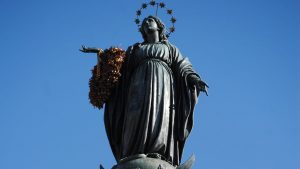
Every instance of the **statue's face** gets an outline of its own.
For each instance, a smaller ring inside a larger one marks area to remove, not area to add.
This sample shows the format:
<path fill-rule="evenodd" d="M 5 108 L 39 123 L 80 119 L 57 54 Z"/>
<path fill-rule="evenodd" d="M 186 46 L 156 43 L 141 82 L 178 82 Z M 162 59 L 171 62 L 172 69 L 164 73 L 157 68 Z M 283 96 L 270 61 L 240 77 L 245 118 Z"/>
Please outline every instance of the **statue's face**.
<path fill-rule="evenodd" d="M 144 22 L 143 23 L 143 29 L 146 34 L 150 34 L 154 32 L 159 30 L 158 26 L 156 22 L 153 18 L 146 18 Z"/>

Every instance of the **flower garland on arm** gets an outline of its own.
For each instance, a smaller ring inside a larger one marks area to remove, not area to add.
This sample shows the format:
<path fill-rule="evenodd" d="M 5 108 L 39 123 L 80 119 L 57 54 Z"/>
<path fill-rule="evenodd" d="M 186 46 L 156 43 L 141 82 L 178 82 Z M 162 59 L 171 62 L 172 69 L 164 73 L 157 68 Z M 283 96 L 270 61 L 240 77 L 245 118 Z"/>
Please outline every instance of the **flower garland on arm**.
<path fill-rule="evenodd" d="M 90 91 L 89 94 L 90 103 L 94 106 L 100 109 L 103 108 L 104 103 L 108 100 L 111 94 L 112 89 L 116 86 L 121 75 L 120 71 L 125 57 L 125 51 L 122 49 L 114 47 L 110 47 L 112 48 L 107 49 L 103 52 L 99 53 L 98 56 L 101 60 L 94 68 L 92 71 L 92 76 L 89 82 Z"/>
<path fill-rule="evenodd" d="M 92 76 L 89 81 L 89 86 L 90 90 L 89 95 L 89 99 L 91 104 L 99 109 L 103 108 L 103 105 L 106 103 L 109 98 L 111 94 L 112 89 L 115 88 L 118 82 L 121 75 L 120 71 L 125 58 L 125 52 L 122 48 L 112 47 L 103 51 L 102 49 L 91 48 L 87 48 L 83 45 L 81 51 L 85 53 L 97 53 L 98 61 L 97 66 L 96 64 L 92 70 Z"/>

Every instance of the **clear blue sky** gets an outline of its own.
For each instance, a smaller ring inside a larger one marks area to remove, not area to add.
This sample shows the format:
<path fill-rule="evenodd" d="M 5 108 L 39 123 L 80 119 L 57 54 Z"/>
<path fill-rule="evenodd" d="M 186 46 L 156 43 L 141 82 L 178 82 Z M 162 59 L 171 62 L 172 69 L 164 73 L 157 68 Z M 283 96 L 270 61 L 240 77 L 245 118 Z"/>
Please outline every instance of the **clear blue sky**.
<path fill-rule="evenodd" d="M 194 129 L 187 143 L 183 158 L 184 162 L 193 153 L 197 154 L 194 169 L 300 169 L 300 163 L 300 4 L 300 0 L 197 0 L 183 1 L 165 0 L 166 4 L 173 9 L 177 18 L 176 31 L 170 39 L 192 62 L 195 68 L 210 85 L 209 97 L 201 96 L 196 108 Z M 90 70 L 96 62 L 96 56 L 83 54 L 78 51 L 81 44 L 106 48 L 116 45 L 125 49 L 130 45 L 142 40 L 134 22 L 135 12 L 145 0 L 128 1 L 120 0 L 63 0 L 0 0 L 0 47 L 1 51 L 0 66 L 0 169 L 15 169 L 19 168 L 30 169 L 97 169 L 101 162 L 106 169 L 115 164 L 104 130 L 103 112 L 93 108 L 88 102 L 88 81 L 91 75 Z M 168 19 L 160 12 L 159 14 L 168 26 Z"/>

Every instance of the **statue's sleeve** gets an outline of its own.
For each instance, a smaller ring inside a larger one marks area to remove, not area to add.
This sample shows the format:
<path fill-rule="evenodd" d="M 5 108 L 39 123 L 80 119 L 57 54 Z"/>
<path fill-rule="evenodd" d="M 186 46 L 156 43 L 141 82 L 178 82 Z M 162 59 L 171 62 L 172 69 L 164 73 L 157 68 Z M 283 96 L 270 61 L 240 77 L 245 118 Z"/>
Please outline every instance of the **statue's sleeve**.
<path fill-rule="evenodd" d="M 174 46 L 170 44 L 171 63 L 171 67 L 173 72 L 176 85 L 175 86 L 175 105 L 176 115 L 178 134 L 178 139 L 184 143 L 185 139 L 187 138 L 191 131 L 193 126 L 193 115 L 194 109 L 199 93 L 195 87 L 188 84 L 189 80 L 189 76 L 193 75 L 194 76 L 200 77 L 193 68 L 188 58 L 182 56 L 179 50 Z"/>

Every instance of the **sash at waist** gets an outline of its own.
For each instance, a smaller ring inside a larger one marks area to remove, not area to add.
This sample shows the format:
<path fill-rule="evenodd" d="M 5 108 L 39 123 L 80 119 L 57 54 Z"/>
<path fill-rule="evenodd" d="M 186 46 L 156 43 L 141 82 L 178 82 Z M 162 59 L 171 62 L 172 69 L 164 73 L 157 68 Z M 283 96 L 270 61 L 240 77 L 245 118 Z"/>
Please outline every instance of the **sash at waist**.
<path fill-rule="evenodd" d="M 152 58 L 148 57 L 149 58 L 145 58 L 139 61 L 136 65 L 134 69 L 134 73 L 136 71 L 139 66 L 141 66 L 149 61 L 159 62 L 170 74 L 173 74 L 173 72 L 171 68 L 168 63 L 165 63 L 167 62 L 157 58 Z"/>
<path fill-rule="evenodd" d="M 145 58 L 138 62 L 137 67 L 149 61 L 154 61 L 159 62 L 165 64 L 163 65 L 169 67 L 170 70 L 170 66 L 166 61 L 156 58 L 146 57 L 148 58 Z"/>

